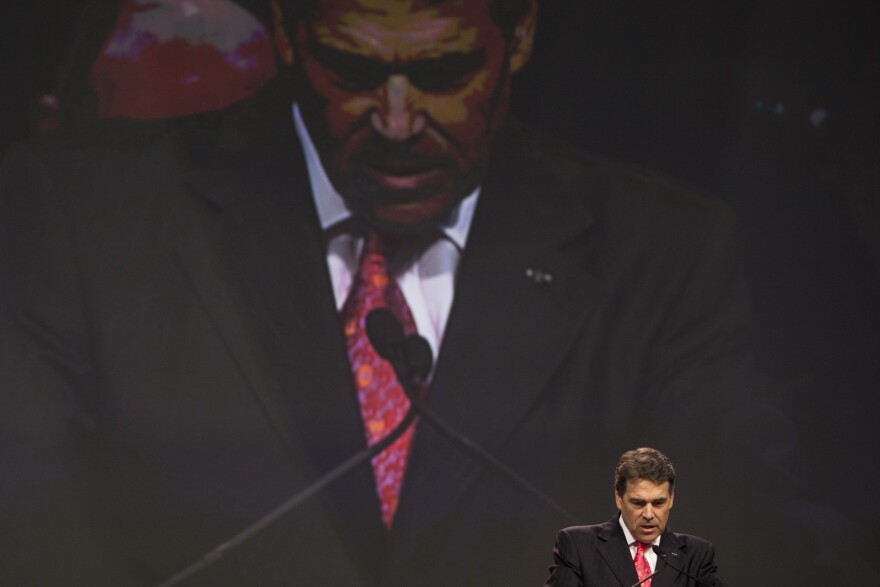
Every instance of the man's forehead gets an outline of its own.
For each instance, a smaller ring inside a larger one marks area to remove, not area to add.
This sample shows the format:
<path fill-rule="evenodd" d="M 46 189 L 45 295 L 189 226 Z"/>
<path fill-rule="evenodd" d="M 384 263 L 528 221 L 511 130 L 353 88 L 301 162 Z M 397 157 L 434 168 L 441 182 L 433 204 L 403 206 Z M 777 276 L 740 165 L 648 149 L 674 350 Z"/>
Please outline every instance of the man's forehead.
<path fill-rule="evenodd" d="M 649 480 L 637 479 L 632 479 L 627 482 L 625 496 L 630 499 L 643 499 L 650 500 L 671 495 L 670 486 L 668 481 L 657 483 Z"/>
<path fill-rule="evenodd" d="M 488 0 L 449 0 L 438 2 L 422 0 L 322 0 L 315 16 L 308 21 L 314 39 L 320 44 L 338 50 L 360 54 L 388 61 L 432 58 L 451 52 L 468 52 L 474 50 L 490 35 L 499 33 L 488 9 Z"/>
<path fill-rule="evenodd" d="M 479 10 L 487 11 L 492 0 L 312 0 L 318 12 L 352 8 L 368 11 L 403 14 L 427 8 L 440 8 L 448 10 L 454 10 L 464 8 L 475 8 Z"/>

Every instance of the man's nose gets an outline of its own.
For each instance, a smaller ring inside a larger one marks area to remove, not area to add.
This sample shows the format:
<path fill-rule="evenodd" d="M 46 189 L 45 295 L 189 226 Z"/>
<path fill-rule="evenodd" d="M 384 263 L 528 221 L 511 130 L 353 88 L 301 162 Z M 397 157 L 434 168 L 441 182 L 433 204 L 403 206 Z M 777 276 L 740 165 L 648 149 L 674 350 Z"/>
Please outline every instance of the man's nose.
<path fill-rule="evenodd" d="M 415 99 L 416 90 L 412 87 L 407 75 L 395 74 L 389 77 L 381 91 L 385 95 L 378 109 L 372 113 L 371 122 L 375 130 L 390 140 L 399 141 L 404 141 L 422 132 L 426 125 L 425 115 Z"/>
<path fill-rule="evenodd" d="M 647 505 L 644 509 L 642 514 L 645 519 L 650 520 L 654 517 L 653 507 L 651 505 Z"/>

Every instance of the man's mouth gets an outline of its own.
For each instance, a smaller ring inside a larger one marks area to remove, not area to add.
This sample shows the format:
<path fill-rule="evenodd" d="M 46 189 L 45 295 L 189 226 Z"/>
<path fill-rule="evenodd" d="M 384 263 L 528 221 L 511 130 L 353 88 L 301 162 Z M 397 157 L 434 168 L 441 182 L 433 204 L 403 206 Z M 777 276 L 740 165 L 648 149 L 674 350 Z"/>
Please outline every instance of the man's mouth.
<path fill-rule="evenodd" d="M 368 165 L 363 168 L 367 176 L 378 185 L 389 190 L 416 190 L 424 187 L 435 181 L 442 172 L 440 166 L 401 168 L 397 169 Z"/>

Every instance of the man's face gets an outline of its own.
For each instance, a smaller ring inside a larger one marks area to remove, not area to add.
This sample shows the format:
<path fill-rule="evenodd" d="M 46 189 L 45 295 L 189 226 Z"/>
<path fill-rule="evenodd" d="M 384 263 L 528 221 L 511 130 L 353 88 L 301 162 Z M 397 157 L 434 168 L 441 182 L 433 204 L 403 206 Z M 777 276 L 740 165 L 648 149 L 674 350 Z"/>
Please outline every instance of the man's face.
<path fill-rule="evenodd" d="M 622 518 L 626 526 L 637 541 L 648 543 L 653 542 L 665 529 L 673 502 L 674 494 L 670 491 L 669 482 L 657 483 L 641 479 L 634 479 L 627 482 L 626 491 L 622 496 L 615 492 L 616 504 L 621 513 Z"/>
<path fill-rule="evenodd" d="M 510 73 L 524 62 L 520 43 L 506 39 L 488 12 L 489 0 L 451 0 L 434 4 L 423 0 L 324 0 L 313 17 L 298 21 L 294 35 L 295 52 L 305 79 L 299 101 L 309 130 L 332 182 L 351 206 L 381 226 L 400 231 L 415 231 L 444 215 L 477 186 L 487 161 L 494 136 L 507 111 Z"/>

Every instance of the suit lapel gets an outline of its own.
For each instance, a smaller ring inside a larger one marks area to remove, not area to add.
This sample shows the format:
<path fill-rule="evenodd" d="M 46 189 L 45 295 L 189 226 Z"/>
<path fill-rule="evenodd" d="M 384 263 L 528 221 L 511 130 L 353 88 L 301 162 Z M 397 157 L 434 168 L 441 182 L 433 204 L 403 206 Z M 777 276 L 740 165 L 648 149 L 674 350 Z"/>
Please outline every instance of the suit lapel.
<path fill-rule="evenodd" d="M 617 515 L 604 525 L 599 536 L 602 541 L 597 549 L 604 560 L 622 586 L 629 587 L 639 580 L 630 551 L 623 532 L 619 524 Z"/>
<path fill-rule="evenodd" d="M 682 548 L 682 544 L 670 530 L 666 529 L 661 537 L 660 546 L 675 565 L 681 568 L 685 567 L 685 559 L 686 553 Z M 662 571 L 654 578 L 652 585 L 654 587 L 671 587 L 676 581 L 682 575 L 673 569 L 671 565 L 666 565 L 662 559 L 658 559 L 658 568 L 669 567 L 668 570 Z"/>
<path fill-rule="evenodd" d="M 540 401 L 541 395 L 593 307 L 595 281 L 584 263 L 592 219 L 588 211 L 577 211 L 578 198 L 570 192 L 565 177 L 556 177 L 515 153 L 502 153 L 484 184 L 468 242 L 459 269 L 455 298 L 427 402 L 448 424 L 496 455 Z M 394 544 L 404 552 L 423 538 L 444 518 L 484 469 L 422 422 L 418 431 L 395 526 L 400 526 L 406 539 Z M 572 523 L 560 516 L 559 526 Z M 516 462 L 505 463 L 515 470 Z"/>
<path fill-rule="evenodd" d="M 225 165 L 200 166 L 190 174 L 188 183 L 194 196 L 202 200 L 205 211 L 179 244 L 180 258 L 207 311 L 263 412 L 297 469 L 304 472 L 303 486 L 353 455 L 364 446 L 364 436 L 324 257 L 322 238 L 300 152 L 290 149 L 257 155 Z M 348 545 L 345 550 L 365 554 L 358 562 L 364 573 L 374 574 L 370 566 L 384 542 L 370 466 L 368 462 L 322 494 L 327 513 Z"/>

